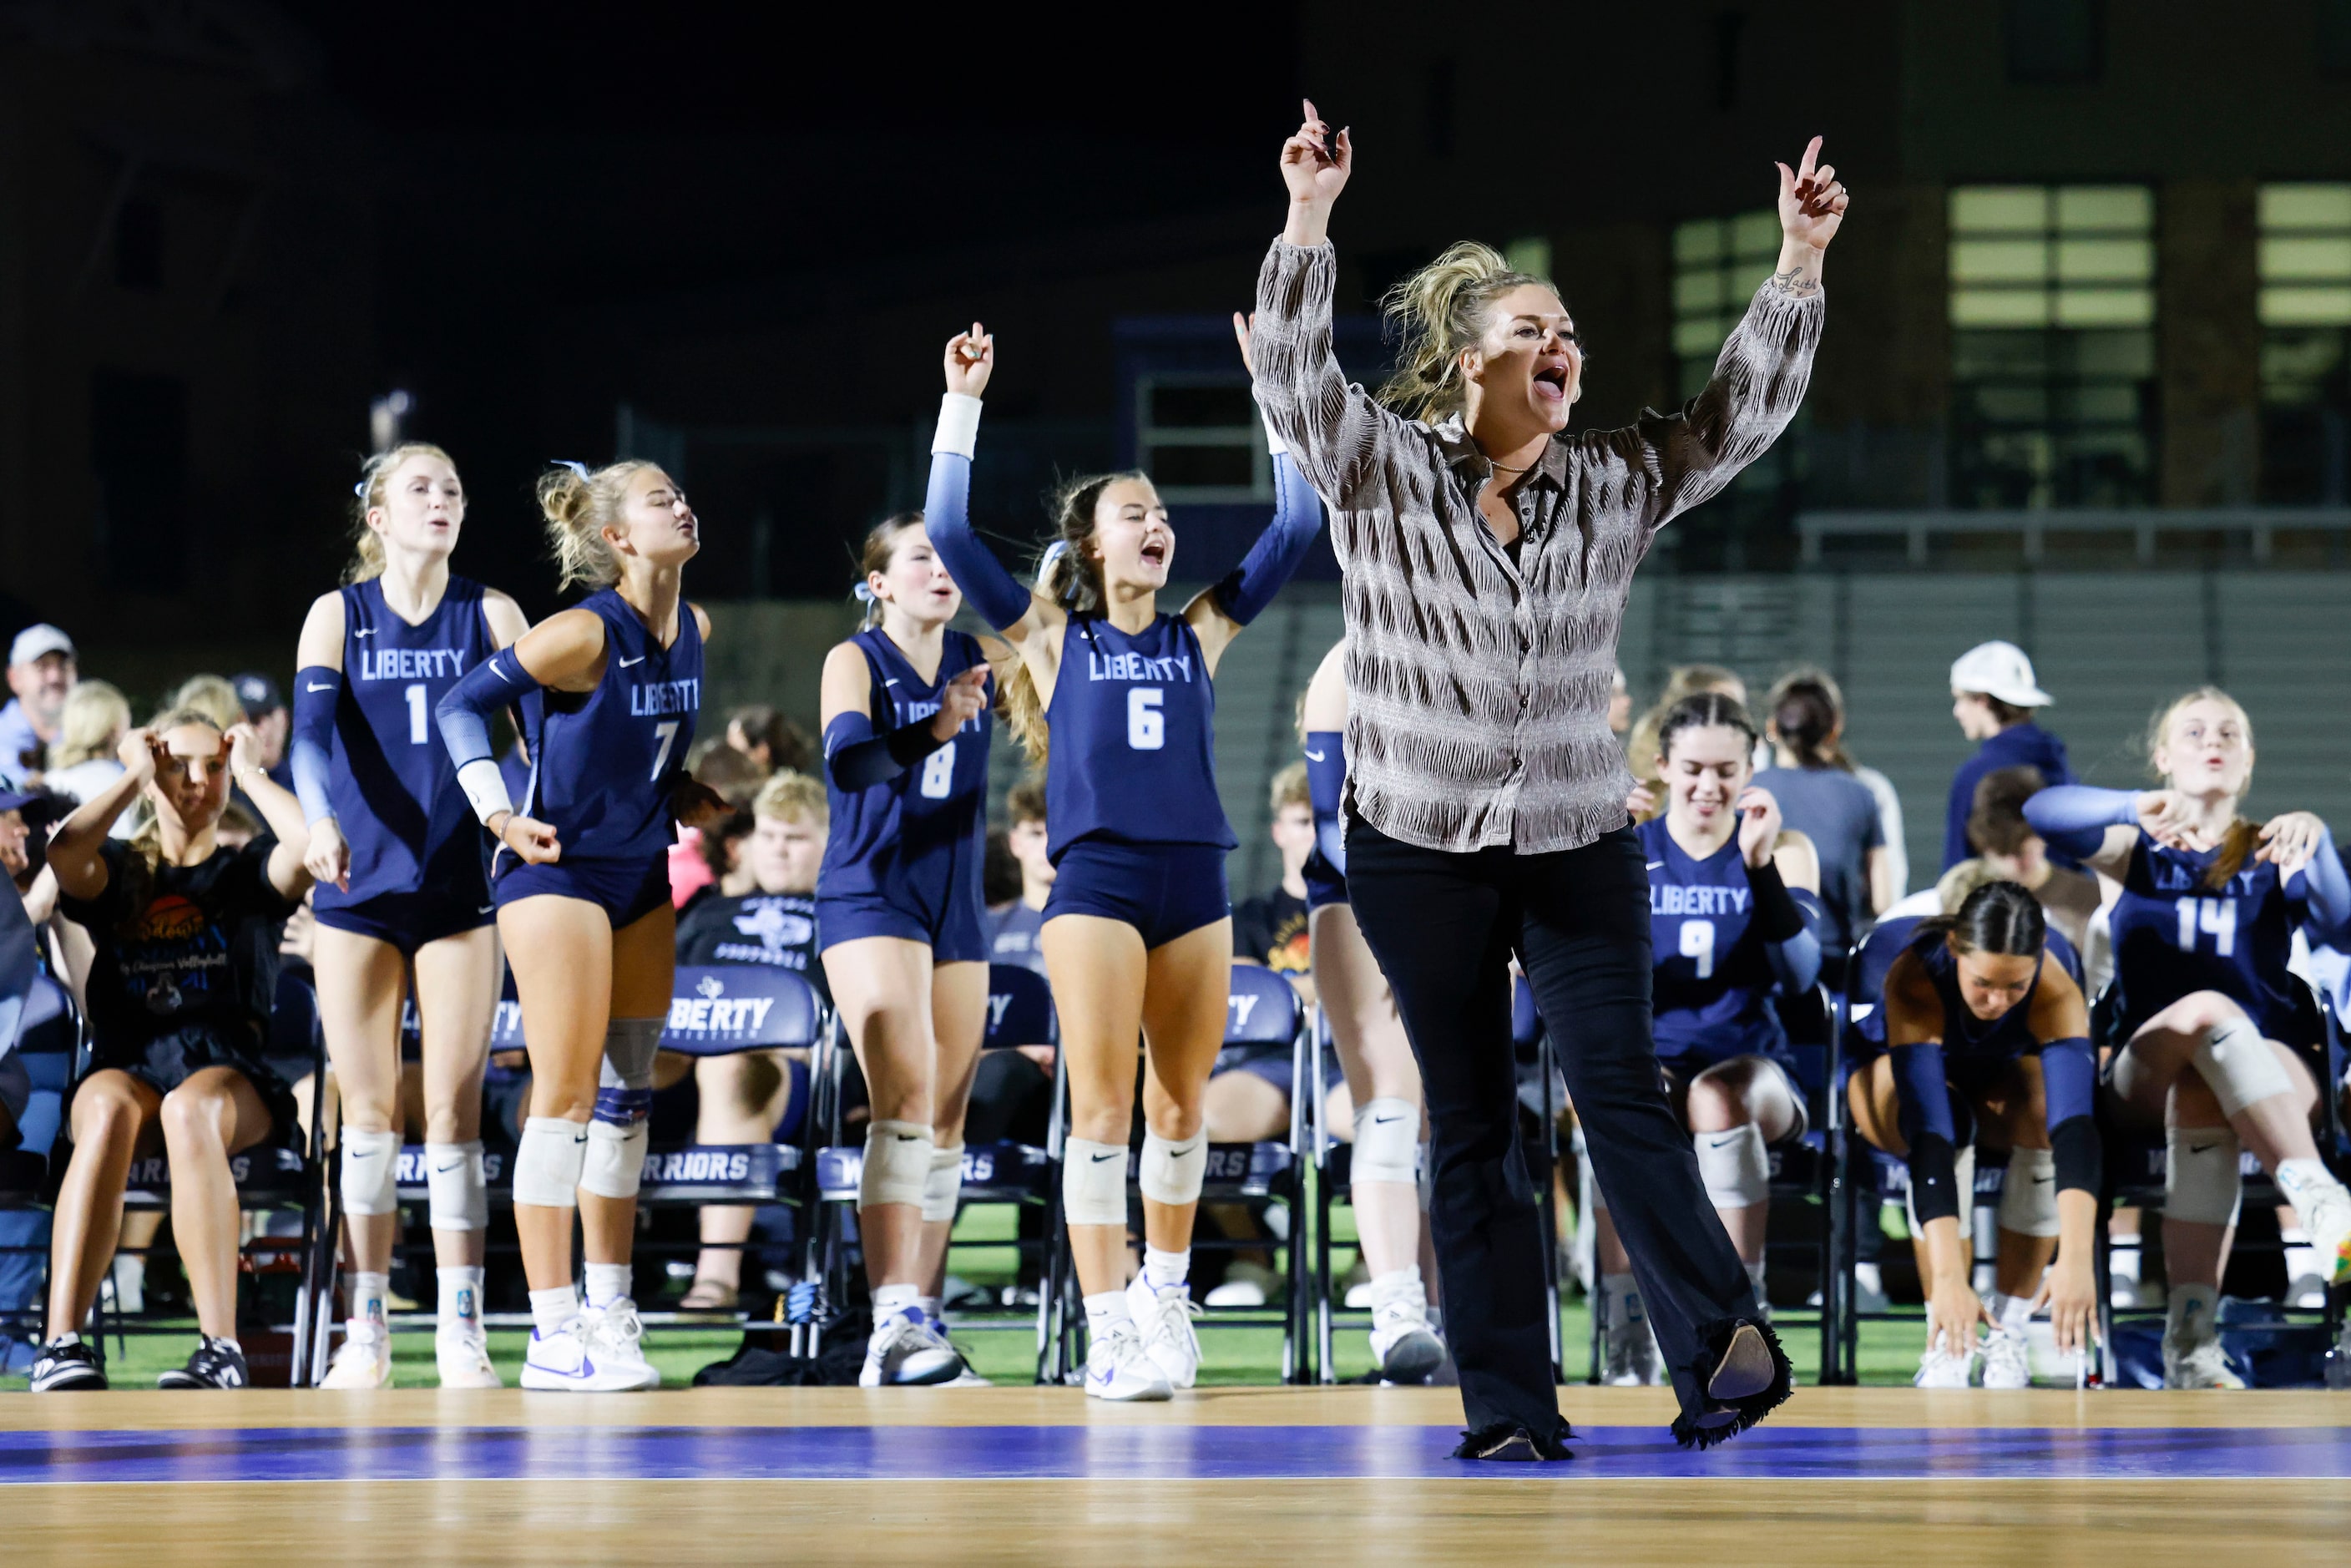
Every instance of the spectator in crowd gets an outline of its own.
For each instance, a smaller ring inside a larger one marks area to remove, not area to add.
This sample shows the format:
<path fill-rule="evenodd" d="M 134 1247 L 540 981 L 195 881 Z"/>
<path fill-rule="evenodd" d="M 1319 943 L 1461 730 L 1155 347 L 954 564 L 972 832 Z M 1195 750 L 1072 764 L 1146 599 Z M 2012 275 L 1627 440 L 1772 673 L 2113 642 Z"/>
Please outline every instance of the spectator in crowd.
<path fill-rule="evenodd" d="M 771 705 L 758 704 L 737 707 L 728 713 L 725 734 L 726 743 L 750 758 L 765 774 L 783 770 L 811 772 L 818 750 L 803 728 Z"/>
<path fill-rule="evenodd" d="M 57 626 L 38 622 L 17 632 L 11 646 L 6 677 L 13 697 L 0 712 L 0 780 L 21 781 L 45 768 L 45 748 L 58 737 L 63 703 L 78 678 L 78 657 L 73 641 Z"/>
<path fill-rule="evenodd" d="M 1895 901 L 1893 883 L 1876 796 L 1856 777 L 1840 742 L 1841 719 L 1829 691 L 1817 680 L 1783 681 L 1765 729 L 1773 749 L 1773 766 L 1757 772 L 1751 782 L 1778 801 L 1785 829 L 1809 838 L 1819 860 L 1820 898 L 1830 917 L 1831 928 L 1821 936 L 1826 968 L 1833 977 L 1842 972 L 1834 957 L 1867 929 L 1878 913 Z"/>
<path fill-rule="evenodd" d="M 1969 838 L 1978 853 L 1947 871 L 1936 887 L 1944 914 L 1954 914 L 1974 889 L 1990 882 L 2012 882 L 2032 893 L 2043 907 L 2048 925 L 2064 935 L 2080 955 L 2089 953 L 2089 930 L 2102 900 L 2095 877 L 2053 864 L 2047 856 L 2047 845 L 2025 820 L 2023 803 L 2046 785 L 2036 768 L 2018 767 L 1993 770 L 1979 779 L 1968 824 Z"/>
<path fill-rule="evenodd" d="M 1233 909 L 1235 961 L 1268 967 L 1287 977 L 1310 1006 L 1314 999 L 1309 952 L 1308 911 L 1303 869 L 1316 839 L 1305 764 L 1299 760 L 1277 771 L 1270 784 L 1272 816 L 1270 836 L 1281 854 L 1281 878 L 1272 889 L 1241 902 Z"/>
<path fill-rule="evenodd" d="M 81 804 L 110 784 L 123 770 L 115 754 L 122 736 L 131 727 L 130 706 L 120 690 L 105 681 L 89 680 L 75 684 L 62 706 L 58 734 L 48 748 L 48 768 L 43 781 Z M 115 836 L 127 838 L 131 827 L 127 816 L 117 823 Z"/>
<path fill-rule="evenodd" d="M 1954 717 L 1967 738 L 1979 743 L 1977 751 L 1956 770 L 1949 796 L 1942 866 L 1946 872 L 1970 855 L 1968 823 L 1974 808 L 1978 781 L 1994 769 L 2021 766 L 2037 768 L 2048 787 L 2073 784 L 2064 741 L 2037 726 L 2036 713 L 2055 700 L 2037 685 L 2032 664 L 2023 651 L 2010 643 L 1995 641 L 1972 648 L 1953 664 L 1950 674 Z"/>
<path fill-rule="evenodd" d="M 209 674 L 201 674 L 189 677 L 164 700 L 164 710 L 193 708 L 225 730 L 244 722 L 244 706 L 235 685 L 224 676 Z"/>
<path fill-rule="evenodd" d="M 1879 904 L 1880 915 L 1907 894 L 1909 876 L 1904 820 L 1899 797 L 1890 779 L 1881 771 L 1861 764 L 1846 752 L 1850 772 L 1869 789 L 1877 805 L 1882 843 L 1885 850 L 1891 896 Z M 1841 749 L 1847 711 L 1840 685 L 1827 671 L 1815 665 L 1801 665 L 1788 672 L 1775 684 L 1765 704 L 1764 716 L 1776 712 L 1788 690 L 1799 683 L 1814 686 L 1826 697 L 1835 716 L 1834 736 Z M 1770 765 L 1771 758 L 1758 755 L 1758 768 Z"/>
<path fill-rule="evenodd" d="M 747 822 L 737 825 L 772 771 L 726 741 L 705 742 L 689 766 L 690 775 L 717 794 L 732 810 L 729 816 L 704 828 L 682 827 L 669 852 L 668 869 L 674 905 L 682 912 L 697 895 L 721 879 L 732 862 L 723 841 L 730 836 L 737 839 L 752 830 Z M 713 850 L 705 835 L 715 834 L 722 842 Z"/>
<path fill-rule="evenodd" d="M 1055 879 L 1055 868 L 1048 854 L 1044 781 L 1033 774 L 1015 785 L 1007 797 L 1007 843 L 1019 872 L 1019 896 L 989 911 L 990 961 L 1028 967 L 1041 975 L 1045 972 L 1040 940 L 1043 910 Z"/>
<path fill-rule="evenodd" d="M 264 766 L 273 781 L 288 789 L 293 787 L 292 771 L 287 754 L 291 716 L 277 685 L 269 676 L 255 672 L 246 672 L 232 677 L 230 683 L 237 696 L 246 722 L 252 727 Z"/>
<path fill-rule="evenodd" d="M 251 1383 L 235 1333 L 239 1218 L 230 1157 L 294 1126 L 295 1110 L 286 1084 L 259 1061 L 277 970 L 275 925 L 291 915 L 310 879 L 303 864 L 308 832 L 296 798 L 267 781 L 248 729 L 223 732 L 194 710 L 180 709 L 123 740 L 124 774 L 70 818 L 49 847 L 68 914 L 93 934 L 99 955 L 89 983 L 93 1065 L 75 1088 L 68 1111 L 74 1150 L 55 1209 L 47 1343 L 32 1376 L 35 1392 L 105 1387 L 105 1374 L 78 1333 L 113 1258 L 127 1173 L 136 1145 L 159 1129 L 172 1166 L 172 1233 L 195 1300 L 201 1341 L 184 1368 L 163 1374 L 161 1387 L 235 1389 Z M 232 775 L 262 804 L 276 835 L 231 850 L 216 834 Z M 110 821 L 143 795 L 152 816 L 128 845 L 108 838 Z"/>
<path fill-rule="evenodd" d="M 814 892 L 827 835 L 829 807 L 823 783 L 804 774 L 784 770 L 768 779 L 752 803 L 753 828 L 741 856 L 752 886 L 743 894 L 715 893 L 699 900 L 677 926 L 677 961 L 683 965 L 751 964 L 789 968 L 826 996 L 825 976 L 816 958 Z M 692 1066 L 700 1097 L 695 1140 L 703 1145 L 749 1145 L 791 1139 L 806 1113 L 810 1069 L 803 1056 L 776 1049 L 700 1059 Z M 750 1237 L 757 1210 L 742 1206 L 705 1206 L 699 1211 L 701 1250 L 692 1285 L 680 1305 L 683 1310 L 726 1310 L 739 1302 L 744 1245 Z"/>
<path fill-rule="evenodd" d="M 1622 667 L 1618 666 L 1614 670 L 1608 719 L 1610 732 L 1621 737 L 1626 736 L 1631 723 L 1631 697 L 1627 681 Z"/>

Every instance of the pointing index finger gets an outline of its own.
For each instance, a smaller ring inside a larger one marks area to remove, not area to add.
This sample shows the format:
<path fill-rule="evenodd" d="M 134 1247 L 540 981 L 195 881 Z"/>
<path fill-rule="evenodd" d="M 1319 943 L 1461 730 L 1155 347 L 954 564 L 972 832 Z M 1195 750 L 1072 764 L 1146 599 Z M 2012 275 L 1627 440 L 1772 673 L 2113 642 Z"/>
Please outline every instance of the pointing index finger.
<path fill-rule="evenodd" d="M 1816 170 L 1818 155 L 1823 143 L 1823 138 L 1816 134 L 1808 144 L 1797 172 L 1799 178 L 1810 178 Z"/>

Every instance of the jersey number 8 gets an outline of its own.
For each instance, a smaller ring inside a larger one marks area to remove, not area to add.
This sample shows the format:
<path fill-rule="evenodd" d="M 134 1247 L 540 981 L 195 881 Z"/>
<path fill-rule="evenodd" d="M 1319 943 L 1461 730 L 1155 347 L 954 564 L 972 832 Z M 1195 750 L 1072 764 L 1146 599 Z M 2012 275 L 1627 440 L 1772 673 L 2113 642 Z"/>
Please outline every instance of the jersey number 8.
<path fill-rule="evenodd" d="M 945 800 L 950 795 L 954 780 L 956 742 L 950 741 L 928 756 L 924 764 L 919 784 L 919 792 L 924 799 Z"/>
<path fill-rule="evenodd" d="M 1716 936 L 1714 922 L 1702 920 L 1684 920 L 1680 927 L 1679 945 L 1680 955 L 1694 960 L 1697 979 L 1711 978 L 1715 961 Z"/>
<path fill-rule="evenodd" d="M 1128 734 L 1131 749 L 1154 750 L 1163 748 L 1165 741 L 1164 688 L 1138 687 L 1128 690 Z"/>

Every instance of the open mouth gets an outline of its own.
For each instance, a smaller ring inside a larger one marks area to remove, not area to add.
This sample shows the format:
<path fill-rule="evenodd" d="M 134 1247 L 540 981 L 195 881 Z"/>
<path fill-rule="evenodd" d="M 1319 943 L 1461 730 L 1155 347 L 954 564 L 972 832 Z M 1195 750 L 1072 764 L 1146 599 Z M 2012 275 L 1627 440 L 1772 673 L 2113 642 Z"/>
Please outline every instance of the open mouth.
<path fill-rule="evenodd" d="M 1565 401 L 1568 385 L 1568 374 L 1565 365 L 1553 364 L 1543 366 L 1535 372 L 1534 382 L 1537 395 L 1551 401 Z"/>
<path fill-rule="evenodd" d="M 1156 567 L 1164 567 L 1166 563 L 1169 547 L 1163 541 L 1154 541 L 1142 546 L 1141 558 L 1146 564 Z"/>

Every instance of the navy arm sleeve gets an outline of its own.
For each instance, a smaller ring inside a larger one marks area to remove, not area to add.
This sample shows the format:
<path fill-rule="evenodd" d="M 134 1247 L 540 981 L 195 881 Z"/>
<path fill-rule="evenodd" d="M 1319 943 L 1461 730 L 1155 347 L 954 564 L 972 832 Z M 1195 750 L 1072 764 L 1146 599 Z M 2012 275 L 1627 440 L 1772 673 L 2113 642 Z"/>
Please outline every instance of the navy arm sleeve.
<path fill-rule="evenodd" d="M 2096 1057 L 2087 1039 L 2075 1037 L 2047 1042 L 2040 1051 L 2044 1083 L 2046 1119 L 2053 1155 L 2056 1187 L 2098 1193 L 2102 1185 L 2103 1163 L 2102 1148 L 2095 1117 L 2095 1092 L 2097 1075 Z"/>
<path fill-rule="evenodd" d="M 2325 831 L 2310 862 L 2285 881 L 2285 890 L 2290 897 L 2300 897 L 2306 906 L 2317 940 L 2327 946 L 2341 947 L 2351 935 L 2351 883 L 2330 831 Z"/>
<path fill-rule="evenodd" d="M 1956 1189 L 1956 1126 L 1951 1115 L 1942 1046 L 1931 1042 L 1903 1045 L 1892 1048 L 1900 1129 L 1907 1145 L 1914 1208 L 1921 1224 L 1938 1218 L 1958 1217 L 1959 1206 Z"/>
<path fill-rule="evenodd" d="M 1303 560 L 1322 526 L 1323 514 L 1319 497 L 1299 472 L 1290 455 L 1285 452 L 1271 456 L 1277 499 L 1276 513 L 1241 563 L 1215 586 L 1215 598 L 1221 611 L 1238 624 L 1246 626 L 1263 612 Z"/>
<path fill-rule="evenodd" d="M 1315 731 L 1306 735 L 1303 748 L 1311 803 L 1315 822 L 1317 848 L 1334 872 L 1344 876 L 1346 861 L 1341 808 L 1346 774 L 1343 732 Z"/>
<path fill-rule="evenodd" d="M 288 758 L 293 772 L 294 788 L 307 823 L 313 824 L 334 814 L 329 789 L 331 746 L 335 714 L 342 686 L 342 672 L 325 666 L 312 665 L 298 671 L 293 700 Z"/>
<path fill-rule="evenodd" d="M 869 716 L 844 711 L 827 728 L 823 738 L 828 770 L 837 789 L 852 793 L 889 782 L 947 743 L 935 737 L 929 719 L 919 719 L 884 733 L 876 733 Z"/>
<path fill-rule="evenodd" d="M 1783 991 L 1795 992 L 1809 988 L 1818 979 L 1822 957 L 1817 928 L 1798 899 L 1812 897 L 1788 889 L 1775 863 L 1768 862 L 1761 867 L 1750 867 L 1747 873 L 1755 902 L 1754 921 L 1766 945 L 1766 957 Z M 1813 908 L 1822 910 L 1816 899 Z"/>
<path fill-rule="evenodd" d="M 993 628 L 1002 631 L 1019 622 L 1030 608 L 1032 596 L 1001 564 L 975 531 L 969 515 L 971 459 L 958 453 L 942 451 L 933 453 L 925 510 L 926 535 L 966 598 Z"/>
<path fill-rule="evenodd" d="M 2043 789 L 2027 799 L 2022 809 L 2027 821 L 2053 850 L 2080 858 L 2093 854 L 2102 846 L 2107 826 L 2134 824 L 2137 821 L 2135 792 L 2074 785 L 2063 785 Z"/>
<path fill-rule="evenodd" d="M 467 673 L 439 700 L 434 714 L 443 740 L 455 766 L 462 769 L 472 762 L 493 759 L 489 723 L 491 716 L 540 689 L 540 684 L 525 672 L 512 646 L 502 649 Z"/>

